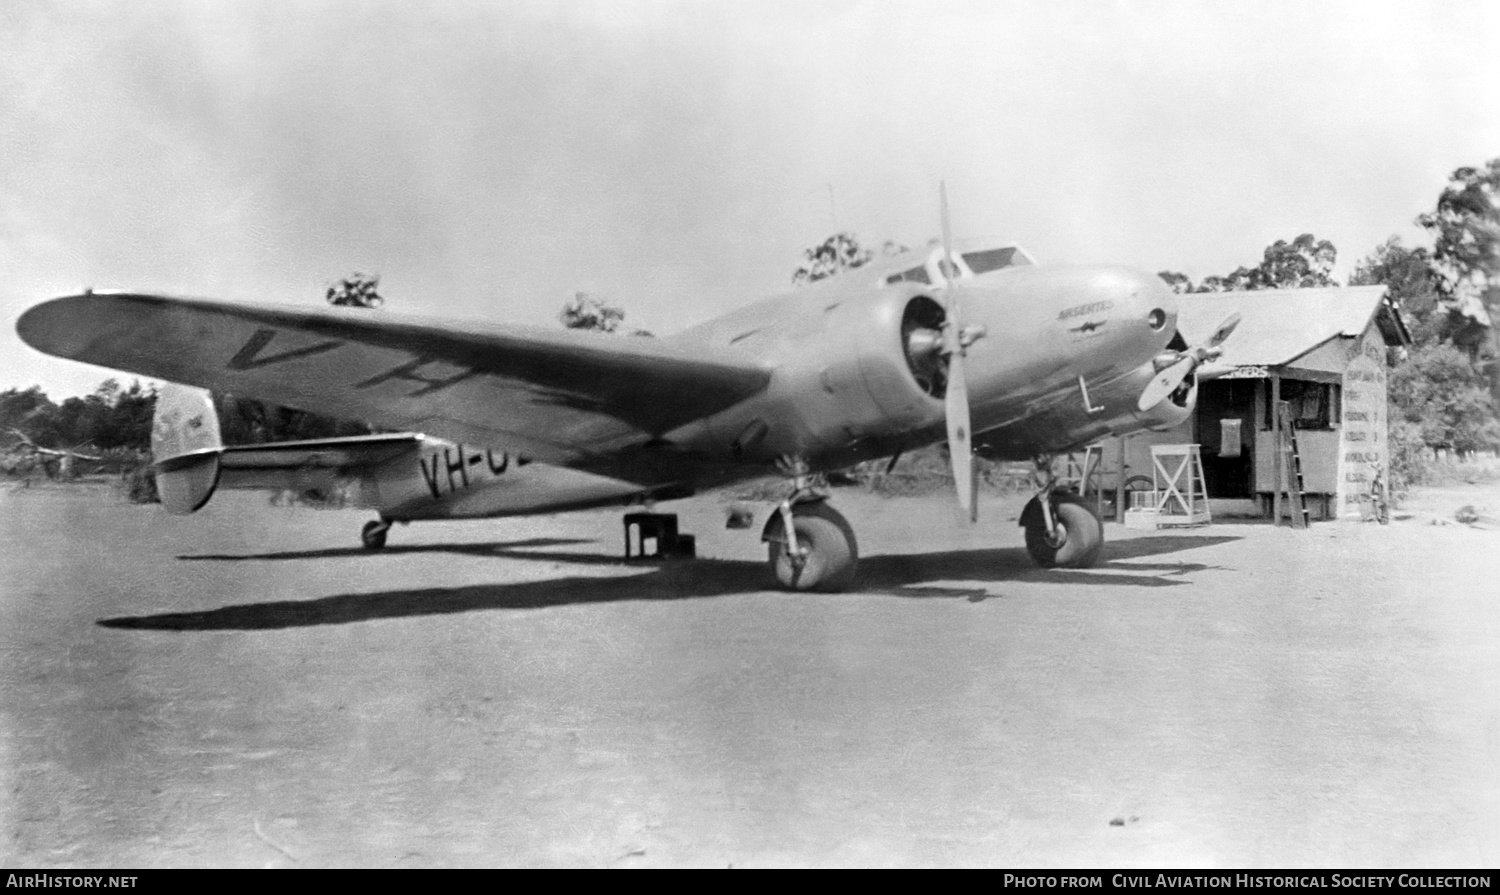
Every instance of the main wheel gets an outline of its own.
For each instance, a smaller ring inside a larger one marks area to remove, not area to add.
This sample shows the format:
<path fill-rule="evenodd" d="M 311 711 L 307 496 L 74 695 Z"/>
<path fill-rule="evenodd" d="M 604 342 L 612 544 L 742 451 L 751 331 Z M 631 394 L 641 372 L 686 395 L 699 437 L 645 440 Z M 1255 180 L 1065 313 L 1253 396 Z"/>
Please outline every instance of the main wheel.
<path fill-rule="evenodd" d="M 797 505 L 793 509 L 793 522 L 800 558 L 798 563 L 788 550 L 787 540 L 778 514 L 773 529 L 767 533 L 769 563 L 774 577 L 780 587 L 788 590 L 833 592 L 847 588 L 854 580 L 858 559 L 857 544 L 852 529 L 841 514 L 821 502 Z"/>
<path fill-rule="evenodd" d="M 387 535 L 391 523 L 379 520 L 374 520 L 365 524 L 361 533 L 361 540 L 365 549 L 372 551 L 377 551 L 385 548 Z"/>
<path fill-rule="evenodd" d="M 1043 523 L 1039 505 L 1027 508 L 1030 518 L 1024 532 L 1027 549 L 1034 561 L 1041 567 L 1088 568 L 1095 564 L 1103 544 L 1102 522 L 1080 501 L 1071 495 L 1056 495 L 1054 499 L 1056 530 L 1048 533 Z"/>

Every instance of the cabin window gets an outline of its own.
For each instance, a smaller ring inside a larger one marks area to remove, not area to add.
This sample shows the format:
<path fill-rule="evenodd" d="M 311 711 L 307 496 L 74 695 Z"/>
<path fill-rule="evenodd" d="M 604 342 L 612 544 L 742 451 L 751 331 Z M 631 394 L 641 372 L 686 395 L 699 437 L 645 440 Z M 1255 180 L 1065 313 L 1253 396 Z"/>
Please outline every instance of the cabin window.
<path fill-rule="evenodd" d="M 1017 250 L 1014 246 L 995 249 L 965 253 L 961 257 L 973 274 L 977 275 L 1017 264 Z"/>
<path fill-rule="evenodd" d="M 1298 429 L 1331 429 L 1339 416 L 1339 387 L 1335 384 L 1289 379 L 1283 379 L 1280 384 L 1281 400 L 1288 403 L 1293 426 Z M 1266 429 L 1273 428 L 1274 410 L 1270 402 L 1271 389 L 1268 382 L 1264 392 L 1266 396 Z"/>
<path fill-rule="evenodd" d="M 903 281 L 913 282 L 931 285 L 931 280 L 924 266 L 919 266 L 888 277 L 885 282 L 888 284 L 892 284 Z"/>

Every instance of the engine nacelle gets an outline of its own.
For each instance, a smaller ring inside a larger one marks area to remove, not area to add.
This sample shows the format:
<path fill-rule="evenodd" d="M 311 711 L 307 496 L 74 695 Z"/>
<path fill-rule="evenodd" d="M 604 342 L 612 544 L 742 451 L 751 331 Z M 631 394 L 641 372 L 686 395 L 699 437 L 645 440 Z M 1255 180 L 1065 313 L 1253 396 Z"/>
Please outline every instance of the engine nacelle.
<path fill-rule="evenodd" d="M 1138 398 L 1158 371 L 1149 363 L 1112 382 L 1091 387 L 1087 397 L 1078 386 L 1054 398 L 1048 408 L 1016 422 L 979 433 L 975 436 L 976 451 L 987 458 L 998 460 L 1024 460 L 1045 453 L 1076 448 L 1110 436 L 1124 435 L 1141 430 L 1164 431 L 1177 427 L 1188 420 L 1194 410 L 1198 391 L 1196 377 L 1189 377 L 1184 386 L 1145 411 L 1138 409 Z"/>
<path fill-rule="evenodd" d="M 833 468 L 943 439 L 948 363 L 944 349 L 945 298 L 940 289 L 902 282 L 882 289 L 852 288 L 811 293 L 806 301 L 771 304 L 780 314 L 770 326 L 753 313 L 718 325 L 709 337 L 731 351 L 744 350 L 774 372 L 765 392 L 700 424 L 667 435 L 665 440 L 688 450 L 740 462 L 770 462 L 783 455 L 799 456 L 822 468 Z M 1174 331 L 1175 312 L 1170 293 L 1158 277 L 1122 268 L 1101 266 L 1059 269 L 1020 268 L 982 283 L 952 287 L 966 336 L 973 341 L 964 360 L 973 431 L 999 435 L 990 444 L 1004 456 L 1028 457 L 1113 431 L 1171 424 L 1176 410 L 1155 411 L 1147 423 L 1137 418 L 1136 403 L 1154 373 L 1150 359 L 1163 350 Z"/>
<path fill-rule="evenodd" d="M 941 327 L 943 308 L 915 287 L 831 296 L 827 304 L 803 310 L 763 337 L 777 340 L 785 352 L 775 360 L 773 380 L 763 394 L 671 437 L 673 441 L 740 462 L 772 462 L 784 454 L 809 458 L 823 466 L 845 465 L 863 458 L 883 456 L 901 448 L 914 433 L 943 431 L 943 403 L 922 360 L 908 357 L 907 340 L 912 330 Z"/>

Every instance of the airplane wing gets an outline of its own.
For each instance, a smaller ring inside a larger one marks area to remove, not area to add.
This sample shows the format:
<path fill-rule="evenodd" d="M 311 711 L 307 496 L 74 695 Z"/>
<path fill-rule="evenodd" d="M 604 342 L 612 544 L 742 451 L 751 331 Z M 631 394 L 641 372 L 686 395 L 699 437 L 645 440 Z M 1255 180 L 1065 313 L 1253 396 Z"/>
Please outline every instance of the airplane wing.
<path fill-rule="evenodd" d="M 466 443 L 513 450 L 547 462 L 569 464 L 634 445 L 727 407 L 766 387 L 770 370 L 659 339 L 446 320 L 363 309 L 250 305 L 145 294 L 93 292 L 55 299 L 27 310 L 16 325 L 25 342 L 49 354 L 332 416 L 427 433 Z"/>

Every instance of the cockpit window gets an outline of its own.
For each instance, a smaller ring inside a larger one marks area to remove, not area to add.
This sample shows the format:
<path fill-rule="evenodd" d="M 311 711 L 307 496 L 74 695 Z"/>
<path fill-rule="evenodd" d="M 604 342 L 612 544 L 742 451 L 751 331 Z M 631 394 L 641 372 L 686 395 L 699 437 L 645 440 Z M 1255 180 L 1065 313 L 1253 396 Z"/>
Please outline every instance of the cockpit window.
<path fill-rule="evenodd" d="M 888 284 L 892 284 L 903 281 L 915 282 L 923 284 L 931 284 L 931 280 L 924 266 L 918 266 L 894 275 L 888 276 L 885 282 Z"/>
<path fill-rule="evenodd" d="M 999 248 L 962 254 L 963 259 L 973 274 L 978 275 L 1010 266 L 1021 266 L 1029 263 L 1023 255 L 1019 254 L 1015 247 Z"/>

